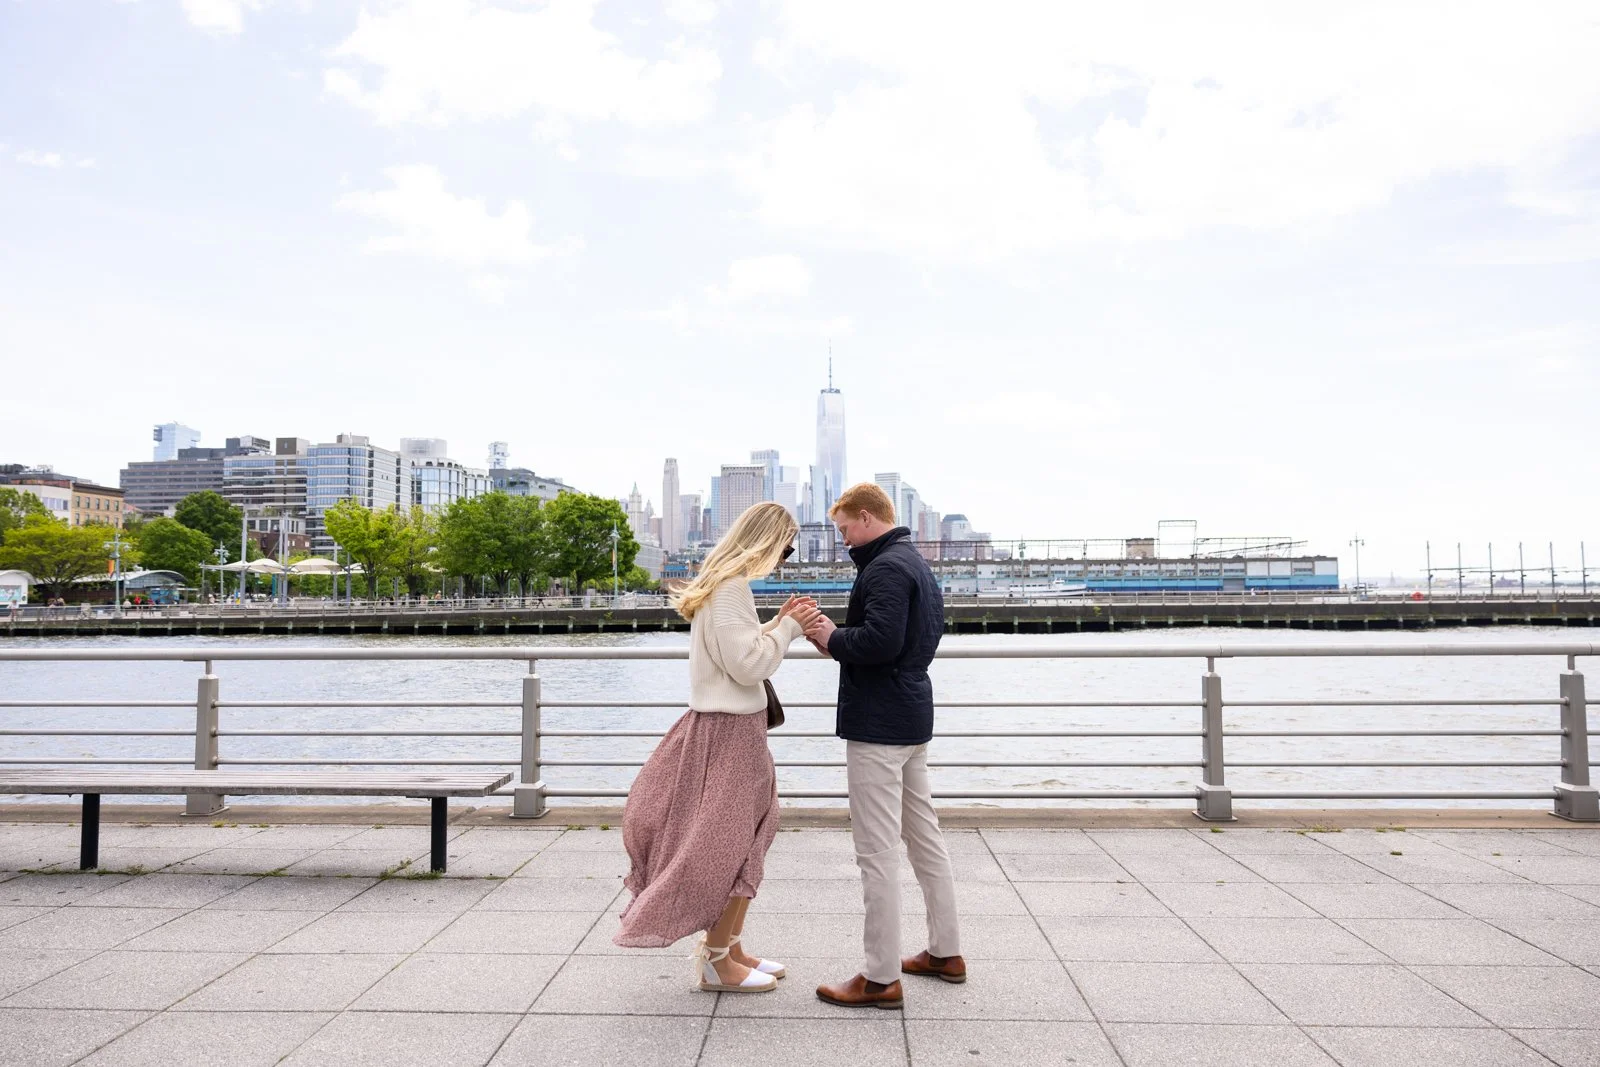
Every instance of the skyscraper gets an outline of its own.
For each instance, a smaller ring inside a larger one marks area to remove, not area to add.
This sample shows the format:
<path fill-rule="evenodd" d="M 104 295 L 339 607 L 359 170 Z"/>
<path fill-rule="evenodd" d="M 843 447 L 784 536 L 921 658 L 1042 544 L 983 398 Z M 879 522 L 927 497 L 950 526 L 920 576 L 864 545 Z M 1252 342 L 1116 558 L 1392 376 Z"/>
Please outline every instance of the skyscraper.
<path fill-rule="evenodd" d="M 828 387 L 820 392 L 818 401 L 817 430 L 817 466 L 822 482 L 820 486 L 813 484 L 813 497 L 823 503 L 824 514 L 846 487 L 845 428 L 845 414 L 842 394 L 833 384 L 832 361 L 830 354 Z"/>
<path fill-rule="evenodd" d="M 723 465 L 717 481 L 718 511 L 716 519 L 719 539 L 725 533 L 744 511 L 763 500 L 766 469 L 763 465 Z"/>
<path fill-rule="evenodd" d="M 775 487 L 780 478 L 780 460 L 778 450 L 772 449 L 752 451 L 750 463 L 763 465 L 766 470 L 762 500 L 774 500 Z"/>
<path fill-rule="evenodd" d="M 177 460 L 179 451 L 197 447 L 200 439 L 199 431 L 181 424 L 175 422 L 154 426 L 153 439 L 156 443 L 153 452 L 153 462 Z"/>
<path fill-rule="evenodd" d="M 676 458 L 669 458 L 665 461 L 662 490 L 663 504 L 661 519 L 661 547 L 667 552 L 681 551 L 684 546 L 684 535 L 678 465 Z"/>

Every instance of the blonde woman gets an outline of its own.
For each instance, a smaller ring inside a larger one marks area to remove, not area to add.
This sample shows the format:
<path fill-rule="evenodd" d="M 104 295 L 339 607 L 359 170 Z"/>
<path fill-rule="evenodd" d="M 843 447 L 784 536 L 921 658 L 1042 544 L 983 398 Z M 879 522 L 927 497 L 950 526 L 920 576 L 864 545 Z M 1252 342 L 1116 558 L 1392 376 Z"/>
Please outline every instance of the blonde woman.
<path fill-rule="evenodd" d="M 674 606 L 690 623 L 690 708 L 668 732 L 633 782 L 623 816 L 623 841 L 633 866 L 625 884 L 633 894 L 613 943 L 629 947 L 665 947 L 697 931 L 705 931 L 695 959 L 699 989 L 738 992 L 771 991 L 784 973 L 783 965 L 749 955 L 740 944 L 745 913 L 762 880 L 765 856 L 777 832 L 779 817 L 774 764 L 767 743 L 764 681 L 777 672 L 786 650 L 818 612 L 814 600 L 792 597 L 767 625 L 759 621 L 749 581 L 770 574 L 791 552 L 798 526 L 783 505 L 765 501 L 745 511 L 707 557 L 694 581 L 674 598 Z"/>

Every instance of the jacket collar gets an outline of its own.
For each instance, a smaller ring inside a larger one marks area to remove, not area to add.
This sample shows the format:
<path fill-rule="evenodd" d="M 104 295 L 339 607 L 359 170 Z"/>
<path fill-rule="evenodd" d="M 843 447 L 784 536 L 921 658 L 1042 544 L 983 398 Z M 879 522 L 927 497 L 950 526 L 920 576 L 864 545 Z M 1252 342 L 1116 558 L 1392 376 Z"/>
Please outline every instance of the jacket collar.
<path fill-rule="evenodd" d="M 911 533 L 909 528 L 901 526 L 893 529 L 876 539 L 862 546 L 850 549 L 850 555 L 858 570 L 865 567 L 888 547 L 900 540 L 909 538 Z"/>

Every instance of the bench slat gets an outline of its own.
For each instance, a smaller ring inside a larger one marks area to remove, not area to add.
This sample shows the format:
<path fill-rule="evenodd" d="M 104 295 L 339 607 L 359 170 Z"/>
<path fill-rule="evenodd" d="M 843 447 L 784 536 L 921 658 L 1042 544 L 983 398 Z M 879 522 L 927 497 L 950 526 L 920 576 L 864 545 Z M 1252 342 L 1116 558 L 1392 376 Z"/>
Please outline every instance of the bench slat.
<path fill-rule="evenodd" d="M 513 776 L 509 772 L 498 775 L 447 775 L 357 772 L 293 772 L 171 771 L 149 772 L 98 769 L 86 771 L 36 770 L 0 770 L 0 794 L 173 794 L 193 791 L 238 796 L 265 795 L 391 795 L 415 797 L 484 796 L 509 782 Z"/>

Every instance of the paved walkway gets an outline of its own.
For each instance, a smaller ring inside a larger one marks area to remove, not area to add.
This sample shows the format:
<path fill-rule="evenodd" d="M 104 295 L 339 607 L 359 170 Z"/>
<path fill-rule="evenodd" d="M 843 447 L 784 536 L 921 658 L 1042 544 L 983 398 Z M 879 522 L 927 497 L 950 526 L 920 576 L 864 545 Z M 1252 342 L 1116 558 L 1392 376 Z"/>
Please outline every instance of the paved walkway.
<path fill-rule="evenodd" d="M 1291 832 L 1256 829 L 952 831 L 971 980 L 964 986 L 908 981 L 905 1012 L 849 1011 L 818 1002 L 813 986 L 856 971 L 861 901 L 847 833 L 804 829 L 780 834 L 746 934 L 752 949 L 787 962 L 790 975 L 773 995 L 705 995 L 690 989 L 689 945 L 651 953 L 612 947 L 625 863 L 618 831 L 470 827 L 454 833 L 448 879 L 406 878 L 427 860 L 424 826 L 104 826 L 101 860 L 121 873 L 77 874 L 75 827 L 0 823 L 0 1064 L 357 1064 L 888 1065 L 1368 1065 L 1600 1065 L 1600 829 Z M 917 950 L 920 898 L 907 880 L 905 950 Z"/>

